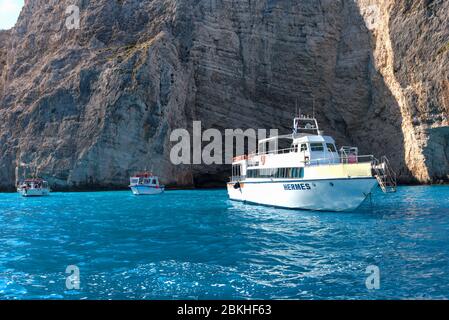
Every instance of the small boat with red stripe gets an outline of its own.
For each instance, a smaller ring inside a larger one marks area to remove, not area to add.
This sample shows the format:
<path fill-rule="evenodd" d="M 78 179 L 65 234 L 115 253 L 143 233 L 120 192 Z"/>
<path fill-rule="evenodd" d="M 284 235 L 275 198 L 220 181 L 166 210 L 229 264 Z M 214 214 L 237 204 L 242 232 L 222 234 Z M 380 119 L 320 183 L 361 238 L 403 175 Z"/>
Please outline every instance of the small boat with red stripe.
<path fill-rule="evenodd" d="M 134 195 L 155 195 L 163 193 L 165 190 L 165 186 L 160 184 L 159 177 L 155 176 L 150 172 L 142 172 L 130 177 L 130 183 L 129 187 L 130 187 Z"/>

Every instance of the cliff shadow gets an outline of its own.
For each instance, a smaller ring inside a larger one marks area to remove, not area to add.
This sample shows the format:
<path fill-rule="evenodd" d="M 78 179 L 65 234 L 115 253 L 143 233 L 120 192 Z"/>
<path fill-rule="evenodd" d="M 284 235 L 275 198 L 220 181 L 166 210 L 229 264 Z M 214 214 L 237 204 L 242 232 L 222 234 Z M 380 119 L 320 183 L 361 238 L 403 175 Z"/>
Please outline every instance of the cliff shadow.
<path fill-rule="evenodd" d="M 303 112 L 311 114 L 312 105 L 316 105 L 316 114 L 321 127 L 336 139 L 339 146 L 351 144 L 359 147 L 361 154 L 373 154 L 378 158 L 384 155 L 388 157 L 401 182 L 406 183 L 413 182 L 413 177 L 406 164 L 405 140 L 402 127 L 403 120 L 399 104 L 386 81 L 376 67 L 375 46 L 375 36 L 363 16 L 360 7 L 353 1 L 318 2 L 306 1 L 298 3 L 285 0 L 274 2 L 261 2 L 253 6 L 244 6 L 235 11 L 231 18 L 214 13 L 215 8 L 210 8 L 209 16 L 200 23 L 209 24 L 214 21 L 213 27 L 228 26 L 226 33 L 210 34 L 211 28 L 203 27 L 200 32 L 196 31 L 195 51 L 201 58 L 198 67 L 194 68 L 195 98 L 191 108 L 197 119 L 206 119 L 207 126 L 234 127 L 246 128 L 253 127 L 279 128 L 281 132 L 289 133 L 291 120 L 295 113 L 295 100 L 299 100 Z M 210 180 L 220 180 L 229 175 L 230 169 L 229 165 L 205 169 L 202 165 L 195 171 L 195 184 L 201 185 Z M 252 14 L 249 27 L 247 14 Z M 219 115 L 214 117 L 211 112 Z"/>
<path fill-rule="evenodd" d="M 442 127 L 429 129 L 428 128 L 427 132 L 429 139 L 423 151 L 426 158 L 425 162 L 428 168 L 433 169 L 429 173 L 430 177 L 432 177 L 432 180 L 438 183 L 449 183 L 449 174 L 448 170 L 449 166 L 449 127 Z"/>
<path fill-rule="evenodd" d="M 351 1 L 344 1 L 344 7 L 348 15 L 347 28 L 355 28 L 359 30 L 358 37 L 353 37 L 353 41 L 358 41 L 361 47 L 365 47 L 367 56 L 366 73 L 366 77 L 365 81 L 369 84 L 369 96 L 368 103 L 360 121 L 361 124 L 359 129 L 355 131 L 358 137 L 352 136 L 353 140 L 359 143 L 363 146 L 362 151 L 373 153 L 378 158 L 384 155 L 388 157 L 400 183 L 415 183 L 417 182 L 407 165 L 406 158 L 406 154 L 411 150 L 406 150 L 405 143 L 406 145 L 403 129 L 403 118 L 400 105 L 392 91 L 384 76 L 378 68 L 378 63 L 385 63 L 385 61 L 376 61 L 376 59 L 383 59 L 375 56 L 376 44 L 376 37 L 380 31 L 381 26 L 380 21 L 375 19 L 380 19 L 380 8 L 373 5 L 369 5 L 365 7 L 358 3 Z M 391 58 L 393 62 L 394 57 Z"/>

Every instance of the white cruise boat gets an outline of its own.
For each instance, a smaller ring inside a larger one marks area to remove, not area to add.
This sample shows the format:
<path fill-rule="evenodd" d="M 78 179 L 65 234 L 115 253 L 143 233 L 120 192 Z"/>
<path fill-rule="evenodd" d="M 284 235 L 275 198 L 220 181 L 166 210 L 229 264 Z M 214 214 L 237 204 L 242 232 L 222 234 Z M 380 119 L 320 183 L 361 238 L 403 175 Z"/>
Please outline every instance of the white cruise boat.
<path fill-rule="evenodd" d="M 293 133 L 288 135 L 273 137 L 258 141 L 258 153 L 240 156 L 233 159 L 232 168 L 232 176 L 227 185 L 228 194 L 230 199 L 245 202 L 287 208 L 327 211 L 350 211 L 356 209 L 370 194 L 373 188 L 379 184 L 384 192 L 396 192 L 396 178 L 394 173 L 390 168 L 387 158 L 383 157 L 380 162 L 371 155 L 359 155 L 357 147 L 342 147 L 338 152 L 333 137 L 323 135 L 315 118 L 302 115 L 294 119 Z M 288 144 L 286 149 L 279 149 L 279 143 L 287 139 Z M 272 151 L 267 147 L 270 143 L 275 146 Z"/>
<path fill-rule="evenodd" d="M 145 173 L 140 173 L 130 178 L 130 187 L 134 195 L 155 195 L 163 193 L 166 186 L 160 185 L 158 177 L 149 172 L 143 172 Z"/>
<path fill-rule="evenodd" d="M 48 182 L 41 179 L 25 179 L 24 181 L 20 182 L 17 188 L 17 192 L 21 194 L 24 197 L 36 197 L 45 196 L 49 195 L 50 191 L 48 184 Z"/>

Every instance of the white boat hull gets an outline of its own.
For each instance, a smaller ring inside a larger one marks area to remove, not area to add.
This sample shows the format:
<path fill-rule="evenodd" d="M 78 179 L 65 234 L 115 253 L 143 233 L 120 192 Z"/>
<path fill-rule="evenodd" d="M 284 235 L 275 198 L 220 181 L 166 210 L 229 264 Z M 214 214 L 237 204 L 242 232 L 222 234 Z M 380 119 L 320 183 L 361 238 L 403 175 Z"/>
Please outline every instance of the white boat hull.
<path fill-rule="evenodd" d="M 249 181 L 240 183 L 240 188 L 234 189 L 235 183 L 228 183 L 227 188 L 230 199 L 258 204 L 288 208 L 297 209 L 328 211 L 351 211 L 356 209 L 366 198 L 377 183 L 376 179 L 371 177 L 364 178 L 325 179 L 321 180 L 286 180 L 278 181 L 274 180 L 262 181 Z"/>
<path fill-rule="evenodd" d="M 165 189 L 164 187 L 147 186 L 143 185 L 138 185 L 140 186 L 131 186 L 132 193 L 135 195 L 155 195 L 163 193 Z"/>
<path fill-rule="evenodd" d="M 20 194 L 24 197 L 35 197 L 48 196 L 50 192 L 49 189 L 48 189 L 42 188 L 44 189 L 18 189 L 19 194 Z"/>

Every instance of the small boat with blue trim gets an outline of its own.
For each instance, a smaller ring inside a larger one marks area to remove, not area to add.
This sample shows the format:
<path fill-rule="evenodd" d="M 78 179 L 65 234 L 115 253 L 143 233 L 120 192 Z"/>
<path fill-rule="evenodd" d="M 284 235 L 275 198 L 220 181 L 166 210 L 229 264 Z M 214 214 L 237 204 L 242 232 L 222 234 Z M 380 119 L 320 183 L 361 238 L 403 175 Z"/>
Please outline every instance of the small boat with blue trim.
<path fill-rule="evenodd" d="M 324 135 L 318 126 L 317 120 L 313 117 L 302 115 L 294 118 L 292 134 L 272 137 L 258 141 L 258 152 L 246 155 L 242 155 L 234 158 L 232 164 L 232 176 L 226 186 L 230 200 L 287 208 L 327 211 L 351 211 L 357 208 L 370 195 L 373 188 L 378 185 L 385 192 L 396 192 L 396 176 L 390 166 L 387 158 L 383 156 L 379 162 L 373 155 L 359 155 L 357 147 L 342 146 L 338 151 L 333 137 Z M 278 148 L 281 139 L 287 139 L 286 148 L 282 149 Z"/>
<path fill-rule="evenodd" d="M 130 178 L 130 183 L 129 187 L 130 187 L 134 195 L 155 195 L 163 193 L 165 190 L 165 186 L 160 185 L 159 178 L 155 176 L 150 172 L 142 172 L 144 173 L 139 173 L 131 177 Z"/>

